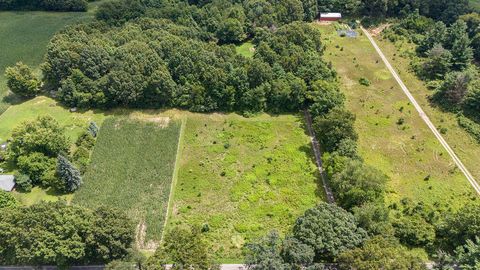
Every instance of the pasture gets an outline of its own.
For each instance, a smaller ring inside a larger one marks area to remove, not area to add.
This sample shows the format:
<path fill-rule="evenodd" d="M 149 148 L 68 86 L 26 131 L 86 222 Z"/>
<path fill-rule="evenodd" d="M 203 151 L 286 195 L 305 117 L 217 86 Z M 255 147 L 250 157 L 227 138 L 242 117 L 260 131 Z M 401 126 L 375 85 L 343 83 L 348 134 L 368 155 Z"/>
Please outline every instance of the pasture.
<path fill-rule="evenodd" d="M 415 74 L 410 69 L 410 59 L 406 56 L 414 51 L 413 45 L 404 41 L 400 41 L 394 44 L 386 39 L 376 38 L 378 44 L 395 69 L 400 73 L 406 85 L 410 90 L 412 94 L 436 126 L 444 131 L 442 135 L 478 182 L 480 179 L 480 168 L 478 165 L 480 161 L 480 144 L 463 128 L 459 126 L 455 113 L 445 111 L 429 101 L 429 96 L 434 93 L 426 87 L 424 82 L 417 78 Z"/>
<path fill-rule="evenodd" d="M 302 117 L 290 115 L 274 116 L 262 115 L 251 118 L 244 118 L 234 114 L 228 115 L 212 114 L 208 115 L 188 114 L 179 163 L 179 171 L 173 195 L 173 200 L 167 228 L 182 224 L 194 224 L 202 227 L 217 259 L 223 262 L 241 262 L 241 248 L 243 244 L 274 229 L 283 234 L 292 226 L 296 217 L 325 198 L 314 162 L 309 139 L 304 130 Z"/>
<path fill-rule="evenodd" d="M 154 248 L 161 237 L 174 168 L 181 123 L 166 117 L 132 117 L 115 117 L 107 118 L 101 128 L 99 136 L 91 159 L 91 163 L 84 176 L 84 185 L 76 192 L 73 202 L 89 207 L 97 207 L 101 205 L 106 205 L 125 210 L 139 225 L 137 235 L 137 240 L 140 247 L 146 249 Z"/>
<path fill-rule="evenodd" d="M 0 12 L 0 109 L 0 114 L 4 112 L 10 105 L 19 103 L 21 100 L 9 93 L 4 76 L 5 68 L 14 64 L 20 60 L 34 68 L 37 74 L 40 75 L 39 65 L 42 61 L 48 43 L 52 36 L 67 25 L 87 20 L 92 17 L 91 12 L 87 13 L 61 12 Z"/>
<path fill-rule="evenodd" d="M 324 34 L 327 47 L 325 54 L 326 59 L 332 62 L 338 73 L 342 85 L 341 87 L 347 98 L 347 108 L 357 115 L 356 128 L 359 134 L 359 150 L 366 163 L 378 168 L 390 177 L 389 188 L 387 197 L 390 203 L 396 202 L 405 197 L 446 208 L 457 208 L 468 200 L 476 197 L 470 185 L 466 179 L 455 166 L 448 155 L 422 120 L 399 87 L 366 37 L 362 35 L 355 39 L 344 37 L 339 37 L 332 26 L 319 26 Z M 366 78 L 371 82 L 371 86 L 364 86 L 359 83 L 360 78 Z M 411 77 L 403 77 L 405 72 L 399 73 L 407 83 L 411 81 Z"/>

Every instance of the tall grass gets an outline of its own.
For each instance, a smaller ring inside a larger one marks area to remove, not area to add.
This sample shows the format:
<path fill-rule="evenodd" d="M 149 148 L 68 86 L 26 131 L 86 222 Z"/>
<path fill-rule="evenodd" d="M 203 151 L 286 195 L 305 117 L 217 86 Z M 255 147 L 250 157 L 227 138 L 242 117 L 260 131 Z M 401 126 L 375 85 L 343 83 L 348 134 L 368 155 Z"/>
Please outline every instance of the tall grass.
<path fill-rule="evenodd" d="M 74 198 L 73 202 L 90 207 L 105 205 L 125 210 L 136 222 L 141 223 L 145 222 L 146 228 L 146 240 L 160 241 L 170 191 L 170 187 L 175 163 L 176 153 L 181 123 L 177 122 L 170 122 L 168 127 L 162 127 L 157 123 L 116 117 L 118 118 L 107 118 L 101 128 L 98 140 L 93 153 L 91 163 L 85 175 L 83 185 Z"/>

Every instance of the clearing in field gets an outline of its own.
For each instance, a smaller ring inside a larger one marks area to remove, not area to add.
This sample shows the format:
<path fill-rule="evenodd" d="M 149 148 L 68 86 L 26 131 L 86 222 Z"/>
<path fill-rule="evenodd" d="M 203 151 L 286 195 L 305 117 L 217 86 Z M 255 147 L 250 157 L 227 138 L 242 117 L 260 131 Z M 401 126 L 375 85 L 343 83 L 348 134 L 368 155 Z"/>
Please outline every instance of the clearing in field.
<path fill-rule="evenodd" d="M 237 115 L 203 115 L 195 114 L 189 116 L 186 124 L 184 140 L 181 147 L 181 158 L 179 162 L 179 174 L 174 191 L 172 207 L 168 225 L 193 224 L 202 226 L 217 258 L 224 262 L 241 262 L 241 246 L 253 238 L 261 236 L 271 230 L 277 230 L 284 234 L 293 224 L 295 219 L 306 210 L 324 199 L 323 189 L 319 183 L 318 172 L 315 166 L 309 139 L 304 130 L 302 118 L 295 116 L 284 116 L 272 117 L 265 115 L 252 118 L 244 118 Z"/>
<path fill-rule="evenodd" d="M 359 151 L 367 163 L 381 170 L 391 178 L 388 197 L 391 202 L 395 202 L 404 197 L 440 206 L 456 208 L 475 196 L 473 190 L 465 177 L 456 167 L 446 152 L 417 113 L 386 68 L 378 55 L 366 37 L 362 34 L 356 39 L 338 36 L 333 26 L 321 26 L 327 47 L 325 58 L 331 61 L 338 72 L 341 80 L 343 92 L 347 95 L 347 108 L 357 115 L 356 128 L 359 134 Z M 364 86 L 359 83 L 360 78 L 364 78 L 372 83 L 368 86 Z M 404 73 L 399 71 L 399 75 L 403 77 Z M 407 84 L 410 79 L 404 78 Z"/>
<path fill-rule="evenodd" d="M 106 119 L 100 130 L 99 136 L 91 159 L 91 163 L 84 177 L 84 184 L 75 195 L 73 202 L 90 207 L 105 205 L 125 210 L 134 220 L 139 225 L 137 238 L 139 247 L 145 249 L 152 249 L 161 238 L 170 190 L 180 132 L 181 123 L 167 118 L 153 118 L 147 119 L 120 117 L 112 117 Z"/>
<path fill-rule="evenodd" d="M 92 17 L 92 13 L 66 12 L 30 12 L 0 12 L 0 109 L 0 114 L 4 112 L 10 105 L 20 102 L 15 96 L 9 95 L 4 76 L 5 68 L 14 64 L 19 61 L 26 63 L 36 70 L 39 75 L 40 71 L 38 66 L 42 61 L 48 42 L 55 33 L 67 25 L 86 20 Z"/>

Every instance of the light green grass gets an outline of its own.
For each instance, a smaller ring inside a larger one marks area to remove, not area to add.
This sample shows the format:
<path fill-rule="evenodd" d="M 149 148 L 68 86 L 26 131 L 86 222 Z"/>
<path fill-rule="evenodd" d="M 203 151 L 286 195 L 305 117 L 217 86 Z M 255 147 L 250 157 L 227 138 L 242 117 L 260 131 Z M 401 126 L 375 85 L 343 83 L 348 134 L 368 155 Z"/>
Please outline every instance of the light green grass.
<path fill-rule="evenodd" d="M 14 128 L 24 121 L 31 121 L 41 115 L 50 115 L 58 121 L 61 126 L 65 128 L 65 132 L 70 139 L 72 143 L 76 140 L 77 136 L 87 127 L 90 121 L 93 121 L 100 125 L 106 116 L 105 113 L 90 111 L 71 113 L 68 109 L 61 106 L 54 100 L 50 98 L 42 96 L 41 96 L 11 107 L 0 116 L 0 142 L 5 142 L 11 135 Z"/>
<path fill-rule="evenodd" d="M 180 128 L 180 122 L 171 120 L 167 127 L 163 126 L 162 118 L 139 119 L 122 117 L 114 117 L 106 119 L 100 130 L 99 136 L 92 156 L 91 163 L 84 177 L 84 184 L 75 195 L 73 202 L 90 207 L 97 207 L 101 205 L 106 205 L 124 210 L 139 224 L 143 224 L 147 227 L 145 240 L 149 246 L 148 240 L 158 243 L 161 237 L 175 161 Z M 141 235 L 137 240 L 143 240 Z"/>
<path fill-rule="evenodd" d="M 51 191 L 51 189 L 46 190 L 39 187 L 34 187 L 31 192 L 26 193 L 22 193 L 14 191 L 13 193 L 14 195 L 19 201 L 22 205 L 30 206 L 30 205 L 45 201 L 49 202 L 61 200 L 66 200 L 64 201 L 69 202 L 73 199 L 73 194 L 61 195 L 56 194 L 55 192 Z"/>
<path fill-rule="evenodd" d="M 249 58 L 253 57 L 254 53 L 254 45 L 250 42 L 246 42 L 236 47 L 236 49 L 237 53 L 238 53 L 248 58 Z"/>
<path fill-rule="evenodd" d="M 470 5 L 476 12 L 480 12 L 480 0 L 469 0 L 470 4 Z"/>
<path fill-rule="evenodd" d="M 359 150 L 366 163 L 371 165 L 381 170 L 390 177 L 388 198 L 389 202 L 394 202 L 404 197 L 410 198 L 416 201 L 423 201 L 428 204 L 437 204 L 446 208 L 452 207 L 456 208 L 475 196 L 466 178 L 456 168 L 453 162 L 415 110 L 399 87 L 395 80 L 389 75 L 385 66 L 371 44 L 365 36 L 361 35 L 356 39 L 338 37 L 331 26 L 319 26 L 326 38 L 327 49 L 325 53 L 327 59 L 332 62 L 339 75 L 343 92 L 347 95 L 347 108 L 357 115 L 356 128 L 359 134 Z M 362 77 L 368 78 L 372 83 L 369 87 L 361 86 L 357 81 Z M 404 72 L 399 73 L 407 84 L 411 81 L 411 77 L 404 77 Z M 405 118 L 405 124 L 400 126 L 396 123 L 400 117 Z M 424 180 L 430 174 L 430 180 Z"/>
<path fill-rule="evenodd" d="M 310 146 L 309 137 L 305 134 L 301 117 L 291 116 L 272 117 L 265 115 L 247 119 L 236 115 L 222 115 L 218 114 L 208 115 L 190 114 L 187 121 L 178 178 L 175 189 L 171 216 L 166 228 L 181 224 L 203 225 L 208 224 L 209 230 L 206 235 L 216 258 L 223 262 L 242 262 L 241 249 L 244 243 L 275 229 L 284 234 L 292 226 L 295 218 L 308 209 L 324 199 L 323 189 L 318 183 L 318 176 Z"/>
<path fill-rule="evenodd" d="M 405 83 L 417 101 L 422 107 L 437 128 L 446 128 L 447 132 L 442 135 L 478 182 L 480 179 L 480 168 L 478 165 L 480 162 L 480 144 L 465 130 L 459 126 L 455 113 L 446 112 L 435 106 L 430 102 L 428 98 L 432 93 L 425 85 L 410 69 L 410 59 L 404 55 L 414 50 L 413 45 L 402 41 L 395 45 L 389 41 L 377 37 L 377 42 L 390 62 L 399 73 Z"/>
<path fill-rule="evenodd" d="M 21 61 L 29 65 L 35 69 L 38 75 L 40 74 L 39 65 L 42 61 L 45 53 L 47 45 L 52 36 L 66 25 L 73 24 L 82 21 L 86 21 L 92 19 L 92 12 L 85 13 L 71 12 L 38 12 L 0 12 L 0 110 L 0 114 L 4 112 L 12 103 L 15 104 L 19 102 L 18 98 L 8 94 L 8 89 L 5 82 L 4 73 L 6 67 L 13 65 L 17 62 Z"/>

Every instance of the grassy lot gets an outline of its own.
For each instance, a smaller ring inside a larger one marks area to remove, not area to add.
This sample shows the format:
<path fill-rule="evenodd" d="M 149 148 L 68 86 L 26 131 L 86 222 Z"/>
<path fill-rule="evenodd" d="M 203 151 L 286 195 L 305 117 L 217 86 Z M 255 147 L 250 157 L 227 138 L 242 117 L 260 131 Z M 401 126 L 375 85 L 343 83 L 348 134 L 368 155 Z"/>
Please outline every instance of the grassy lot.
<path fill-rule="evenodd" d="M 236 47 L 237 53 L 238 53 L 244 56 L 249 58 L 253 57 L 254 53 L 254 45 L 250 42 L 246 42 Z"/>
<path fill-rule="evenodd" d="M 72 143 L 76 140 L 79 133 L 86 128 L 90 121 L 94 121 L 100 125 L 107 114 L 103 113 L 91 111 L 70 113 L 68 109 L 58 104 L 58 102 L 50 98 L 44 96 L 40 96 L 12 107 L 1 115 L 0 116 L 0 142 L 5 142 L 11 135 L 11 133 L 16 126 L 25 121 L 32 121 L 40 115 L 50 115 L 53 117 L 65 128 L 67 136 L 71 139 Z"/>
<path fill-rule="evenodd" d="M 0 12 L 0 109 L 0 114 L 4 112 L 10 105 L 20 102 L 15 96 L 9 95 L 4 76 L 4 71 L 7 66 L 13 65 L 20 60 L 34 68 L 39 75 L 39 65 L 42 61 L 48 43 L 52 36 L 66 25 L 86 20 L 92 18 L 92 12 L 85 13 L 59 12 Z"/>
<path fill-rule="evenodd" d="M 107 115 L 104 113 L 98 113 L 91 111 L 71 113 L 68 109 L 64 108 L 48 97 L 41 96 L 11 107 L 9 110 L 0 115 L 0 143 L 6 141 L 11 135 L 12 130 L 21 123 L 25 121 L 29 121 L 33 120 L 40 115 L 50 115 L 56 119 L 65 130 L 72 143 L 76 140 L 78 136 L 88 125 L 89 121 L 95 121 L 99 126 Z M 52 201 L 60 199 L 64 199 L 68 201 L 72 200 L 72 195 L 60 195 L 56 194 L 50 190 L 46 190 L 36 187 L 31 192 L 25 193 L 13 192 L 22 204 L 29 205 L 43 201 Z M 10 168 L 6 163 L 3 167 L 7 173 L 15 173 L 15 168 Z"/>
<path fill-rule="evenodd" d="M 466 179 L 455 166 L 448 155 L 419 116 L 386 68 L 366 37 L 362 35 L 355 39 L 339 37 L 334 31 L 333 26 L 321 26 L 322 31 L 327 38 L 326 58 L 331 61 L 338 72 L 347 101 L 348 108 L 357 115 L 356 129 L 359 133 L 359 149 L 366 162 L 386 173 L 391 179 L 389 186 L 389 200 L 393 202 L 405 197 L 415 200 L 447 207 L 457 207 L 465 203 L 469 198 L 475 198 L 473 191 Z M 358 80 L 363 77 L 372 82 L 369 87 L 360 85 Z M 408 85 L 412 78 L 404 78 Z M 403 76 L 404 72 L 399 73 Z"/>
<path fill-rule="evenodd" d="M 92 157 L 91 163 L 84 177 L 84 184 L 75 195 L 72 202 L 91 207 L 96 207 L 102 205 L 107 205 L 125 210 L 137 223 L 141 225 L 139 239 L 147 242 L 146 248 L 155 246 L 150 241 L 158 242 L 161 237 L 170 189 L 175 160 L 180 129 L 180 121 L 165 122 L 166 117 L 112 117 L 106 119 L 101 129 Z"/>
<path fill-rule="evenodd" d="M 272 117 L 264 115 L 246 119 L 236 115 L 203 115 L 193 114 L 188 117 L 182 149 L 177 183 L 174 192 L 169 227 L 179 224 L 195 224 L 209 228 L 207 235 L 217 258 L 225 262 L 237 262 L 241 260 L 241 248 L 244 243 L 254 237 L 260 236 L 271 230 L 275 229 L 283 233 L 291 227 L 296 217 L 304 211 L 324 199 L 323 189 L 318 184 L 318 177 L 308 137 L 305 133 L 301 118 L 294 116 L 284 116 Z"/>
<path fill-rule="evenodd" d="M 397 70 L 414 97 L 430 118 L 433 123 L 439 128 L 447 129 L 443 136 L 478 182 L 480 179 L 480 168 L 478 165 L 480 162 L 480 145 L 471 135 L 458 125 L 457 118 L 455 114 L 441 110 L 439 107 L 429 102 L 428 97 L 433 93 L 425 85 L 422 81 L 417 78 L 413 72 L 409 69 L 410 65 L 410 61 L 406 54 L 413 50 L 413 45 L 409 44 L 404 41 L 394 44 L 387 40 L 376 38 L 379 45 L 384 53 L 396 70 Z"/>

